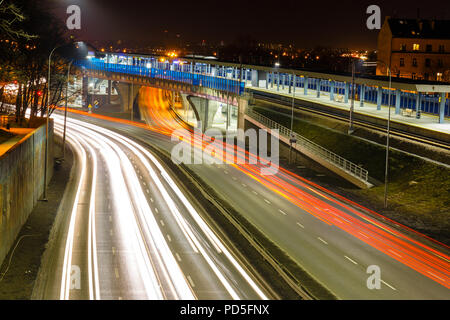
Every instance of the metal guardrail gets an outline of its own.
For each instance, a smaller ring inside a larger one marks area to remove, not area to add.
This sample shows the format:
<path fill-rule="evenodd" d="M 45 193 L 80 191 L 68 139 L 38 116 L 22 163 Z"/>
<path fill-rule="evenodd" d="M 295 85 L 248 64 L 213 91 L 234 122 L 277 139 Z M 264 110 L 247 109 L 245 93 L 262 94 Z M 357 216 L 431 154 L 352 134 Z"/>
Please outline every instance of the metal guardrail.
<path fill-rule="evenodd" d="M 368 171 L 338 155 L 319 145 L 294 132 L 269 118 L 262 115 L 248 108 L 246 114 L 271 129 L 278 129 L 280 134 L 286 137 L 291 138 L 291 137 L 296 139 L 296 144 L 319 156 L 334 165 L 351 174 L 364 181 L 368 181 Z"/>

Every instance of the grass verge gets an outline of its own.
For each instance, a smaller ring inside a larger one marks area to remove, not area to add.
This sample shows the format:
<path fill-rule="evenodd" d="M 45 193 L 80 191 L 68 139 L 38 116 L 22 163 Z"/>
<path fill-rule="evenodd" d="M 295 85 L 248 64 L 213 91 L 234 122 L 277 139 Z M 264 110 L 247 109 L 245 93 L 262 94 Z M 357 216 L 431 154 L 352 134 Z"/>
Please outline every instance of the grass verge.
<path fill-rule="evenodd" d="M 383 209 L 384 185 L 382 184 L 366 190 L 352 189 L 345 189 L 343 194 L 363 203 L 386 216 L 410 227 L 446 244 L 450 244 L 450 169 L 446 167 L 400 151 L 391 150 L 389 158 L 388 209 Z M 345 158 L 367 169 L 371 177 L 379 181 L 384 181 L 385 165 L 385 147 L 354 136 L 349 135 L 305 120 L 295 119 L 294 124 L 294 131 Z M 264 107 L 254 106 L 254 110 L 289 128 L 291 120 L 285 110 L 275 108 L 271 111 Z"/>

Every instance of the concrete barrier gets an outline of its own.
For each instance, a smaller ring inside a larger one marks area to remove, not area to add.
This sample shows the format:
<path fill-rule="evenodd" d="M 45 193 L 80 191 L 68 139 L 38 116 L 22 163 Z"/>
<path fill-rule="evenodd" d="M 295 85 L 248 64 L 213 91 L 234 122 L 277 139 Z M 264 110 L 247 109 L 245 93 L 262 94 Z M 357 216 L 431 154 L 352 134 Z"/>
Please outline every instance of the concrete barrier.
<path fill-rule="evenodd" d="M 10 149 L 0 157 L 0 266 L 8 253 L 22 227 L 25 222 L 43 193 L 44 187 L 45 142 L 46 134 L 46 129 L 45 125 L 41 125 L 36 129 L 29 133 Z M 48 178 L 49 182 L 53 174 L 53 123 L 50 121 L 49 132 L 49 155 Z"/>

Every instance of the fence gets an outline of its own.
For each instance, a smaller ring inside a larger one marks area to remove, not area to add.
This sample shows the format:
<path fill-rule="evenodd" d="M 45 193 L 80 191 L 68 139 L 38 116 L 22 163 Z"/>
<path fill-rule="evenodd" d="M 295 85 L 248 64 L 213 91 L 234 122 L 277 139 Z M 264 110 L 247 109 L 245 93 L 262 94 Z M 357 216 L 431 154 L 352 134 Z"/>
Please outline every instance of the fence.
<path fill-rule="evenodd" d="M 296 144 L 306 149 L 310 152 L 324 159 L 330 163 L 336 166 L 362 180 L 368 182 L 368 171 L 336 154 L 317 144 L 294 132 L 274 121 L 258 113 L 249 108 L 247 111 L 247 115 L 248 115 L 262 124 L 271 129 L 278 129 L 280 134 L 286 137 L 293 138 L 296 140 Z"/>
<path fill-rule="evenodd" d="M 229 92 L 240 95 L 244 92 L 245 86 L 245 82 L 243 81 L 236 80 L 196 73 L 178 71 L 156 68 L 151 68 L 144 66 L 109 63 L 106 63 L 100 60 L 92 59 L 93 60 L 77 61 L 74 64 L 79 67 L 108 72 L 122 73 L 153 78 L 158 79 L 162 79 L 180 82 Z"/>

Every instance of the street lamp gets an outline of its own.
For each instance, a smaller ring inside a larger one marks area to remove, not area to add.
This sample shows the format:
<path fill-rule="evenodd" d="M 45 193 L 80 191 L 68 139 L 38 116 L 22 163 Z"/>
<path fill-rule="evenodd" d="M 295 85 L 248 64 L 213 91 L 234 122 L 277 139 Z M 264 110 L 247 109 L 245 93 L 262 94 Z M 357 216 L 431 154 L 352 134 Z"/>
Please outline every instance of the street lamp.
<path fill-rule="evenodd" d="M 51 97 L 50 95 L 51 77 L 51 58 L 55 50 L 61 47 L 62 46 L 56 46 L 50 53 L 48 61 L 48 68 L 47 89 L 47 95 L 46 114 L 47 112 L 46 121 L 46 133 L 45 152 L 44 173 L 44 186 L 43 201 L 47 201 L 47 181 L 48 159 L 48 155 L 49 125 L 49 105 Z"/>
<path fill-rule="evenodd" d="M 51 97 L 50 92 L 51 94 L 51 59 L 54 52 L 58 49 L 62 47 L 67 46 L 67 44 L 54 47 L 50 53 L 48 60 L 48 67 L 47 90 L 47 99 L 46 110 L 47 114 L 46 119 L 46 135 L 45 150 L 44 173 L 44 186 L 43 201 L 47 201 L 47 182 L 48 160 L 48 152 L 49 134 L 48 129 L 49 131 L 49 106 Z M 79 48 L 78 44 L 79 45 L 84 44 L 81 42 L 77 42 L 77 48 Z M 64 125 L 64 127 L 66 123 L 66 119 Z M 65 126 L 64 131 L 65 133 Z M 69 68 L 70 70 L 70 65 Z M 67 111 L 67 106 L 66 109 Z"/>
<path fill-rule="evenodd" d="M 391 107 L 391 71 L 389 66 L 384 62 L 380 60 L 377 60 L 377 63 L 381 63 L 387 68 L 389 76 L 389 84 L 388 105 L 388 112 L 387 133 L 386 151 L 385 168 L 385 177 L 384 204 L 384 208 L 387 208 L 387 204 L 388 184 L 388 179 L 389 157 L 389 153 L 390 133 L 390 129 Z M 368 62 L 363 64 L 367 66 L 372 65 L 373 65 L 373 62 Z"/>
<path fill-rule="evenodd" d="M 292 96 L 291 115 L 290 132 L 291 134 L 289 138 L 290 145 L 289 152 L 289 164 L 291 164 L 292 146 L 292 144 L 297 142 L 295 136 L 293 132 L 294 109 L 295 99 L 295 93 L 296 81 L 295 74 L 293 71 L 292 75 L 292 79 L 293 83 L 292 88 Z"/>
<path fill-rule="evenodd" d="M 355 96 L 355 62 L 353 59 L 352 64 L 352 74 L 351 91 L 352 93 L 350 110 L 349 115 L 349 126 L 348 133 L 349 135 L 353 133 L 354 132 L 353 123 L 354 102 Z"/>
<path fill-rule="evenodd" d="M 63 155 L 62 160 L 66 159 L 65 158 L 65 154 L 66 146 L 65 141 L 66 143 L 66 122 L 67 118 L 68 98 L 68 89 L 69 83 L 70 71 L 73 61 L 72 59 L 69 63 L 68 67 L 66 83 L 66 93 L 65 102 L 64 121 L 63 140 Z"/>

